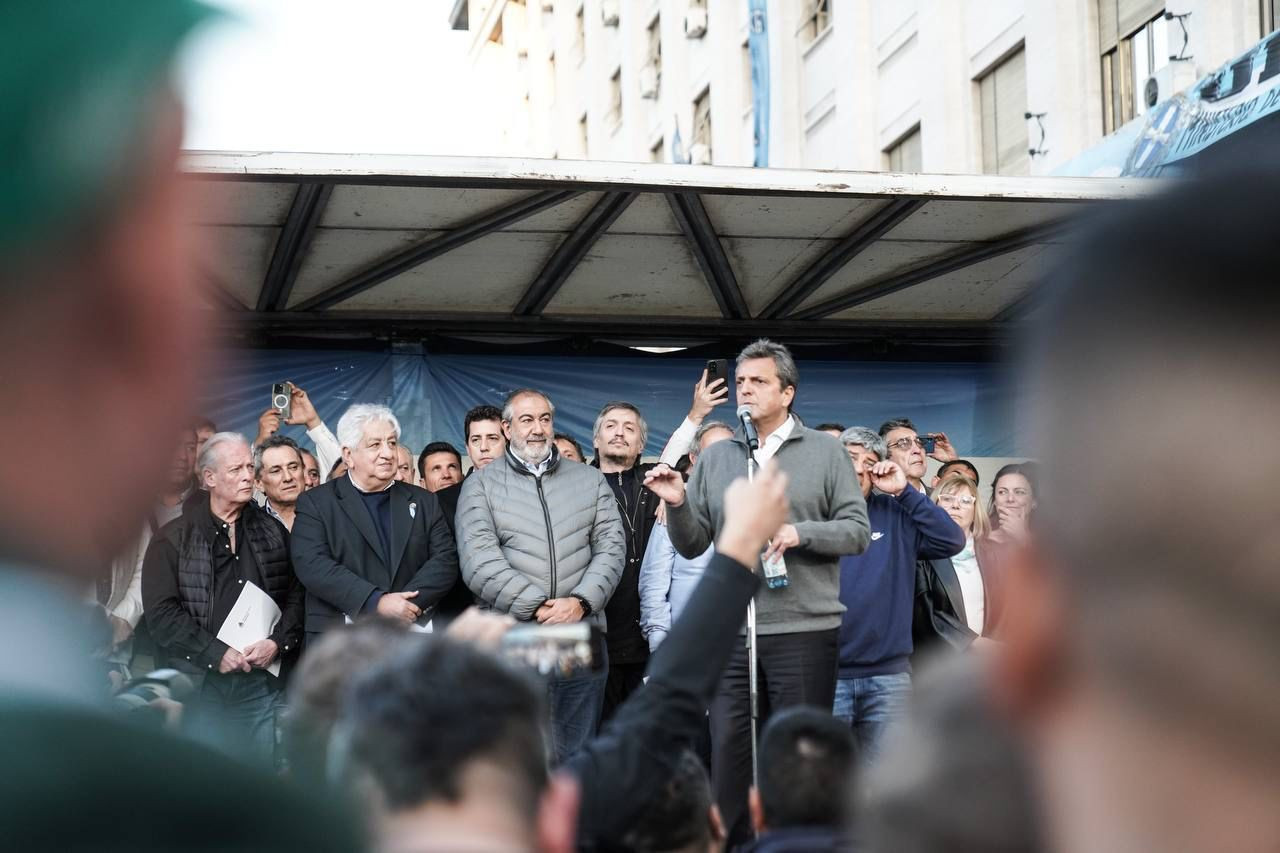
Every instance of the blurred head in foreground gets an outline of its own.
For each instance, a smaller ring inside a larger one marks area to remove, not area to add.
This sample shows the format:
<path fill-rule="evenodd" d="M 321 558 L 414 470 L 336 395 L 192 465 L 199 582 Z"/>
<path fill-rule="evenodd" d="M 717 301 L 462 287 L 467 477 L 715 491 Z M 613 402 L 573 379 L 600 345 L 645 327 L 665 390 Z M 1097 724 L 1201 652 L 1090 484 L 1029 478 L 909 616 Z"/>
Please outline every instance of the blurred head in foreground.
<path fill-rule="evenodd" d="M 199 305 L 186 237 L 186 187 L 178 180 L 177 161 L 182 135 L 182 111 L 171 85 L 170 66 L 181 42 L 208 10 L 184 0 L 140 0 L 124 4 L 13 2 L 0 4 L 0 255 L 0 382 L 12 404 L 0 408 L 0 435 L 14 451 L 0 455 L 0 537 L 6 558 L 83 575 L 105 564 L 135 529 L 172 463 L 165 448 L 189 416 L 194 380 L 204 369 Z M 67 512 L 75 512 L 76 524 L 66 524 Z"/>
<path fill-rule="evenodd" d="M 572 850 L 578 810 L 576 783 L 549 777 L 545 744 L 544 688 L 527 673 L 484 651 L 440 636 L 402 647 L 376 663 L 351 685 L 330 745 L 335 769 L 366 805 L 379 850 L 448 851 L 478 849 L 565 851 Z"/>
<path fill-rule="evenodd" d="M 1280 172 L 1182 184 L 1151 199 L 1124 203 L 1095 215 L 1053 273 L 1035 332 L 1030 386 L 1037 390 L 1033 429 L 1042 465 L 1035 542 L 1019 551 L 1006 645 L 995 659 L 997 696 L 1023 725 L 1044 799 L 1048 838 L 1057 850 L 1275 850 L 1280 845 L 1280 686 L 1275 659 L 1280 640 L 1280 505 L 1273 499 L 1280 468 L 1274 445 L 1280 423 L 1280 291 L 1274 284 Z M 1173 460 L 1195 460 L 1208 467 L 1191 482 Z"/>

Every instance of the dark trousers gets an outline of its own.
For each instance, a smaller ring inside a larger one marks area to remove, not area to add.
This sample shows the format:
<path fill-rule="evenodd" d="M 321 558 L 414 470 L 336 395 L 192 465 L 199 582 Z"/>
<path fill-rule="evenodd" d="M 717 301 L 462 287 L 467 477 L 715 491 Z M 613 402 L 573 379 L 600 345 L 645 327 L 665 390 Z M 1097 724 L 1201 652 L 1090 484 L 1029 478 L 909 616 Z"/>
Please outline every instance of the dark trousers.
<path fill-rule="evenodd" d="M 601 722 L 607 721 L 630 695 L 643 684 L 647 663 L 614 663 L 611 658 L 605 690 Z"/>
<path fill-rule="evenodd" d="M 710 710 L 713 790 L 728 833 L 727 850 L 752 839 L 747 801 L 752 779 L 748 653 L 743 644 L 736 650 L 725 671 Z M 837 663 L 837 628 L 826 631 L 759 636 L 758 661 L 759 722 L 761 730 L 772 712 L 796 705 L 812 705 L 830 713 L 835 694 Z"/>
<path fill-rule="evenodd" d="M 553 766 L 558 766 L 584 746 L 597 733 L 603 704 L 608 667 L 606 651 L 605 670 L 571 678 L 550 677 L 547 683 L 547 696 L 549 715 L 551 751 Z"/>
<path fill-rule="evenodd" d="M 194 701 L 184 711 L 184 724 L 195 738 L 240 760 L 266 768 L 274 768 L 278 759 L 278 716 L 284 704 L 284 695 L 280 679 L 263 670 L 256 669 L 248 673 L 208 674 Z"/>

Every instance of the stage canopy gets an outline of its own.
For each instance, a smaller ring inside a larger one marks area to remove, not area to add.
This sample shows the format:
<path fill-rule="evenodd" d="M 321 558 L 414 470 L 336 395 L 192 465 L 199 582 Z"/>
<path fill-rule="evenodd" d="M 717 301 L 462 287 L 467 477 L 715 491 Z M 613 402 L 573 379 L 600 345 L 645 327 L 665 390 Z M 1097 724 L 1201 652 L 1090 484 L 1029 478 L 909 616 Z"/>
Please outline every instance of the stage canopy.
<path fill-rule="evenodd" d="M 208 241 L 202 268 L 234 346 L 218 376 L 205 387 L 204 407 L 223 425 L 253 435 L 271 383 L 289 379 L 308 389 L 330 426 L 352 401 L 384 401 L 400 413 L 411 447 L 442 438 L 461 445 L 462 413 L 477 403 L 499 404 L 509 390 L 532 384 L 546 389 L 557 403 L 557 424 L 588 444 L 595 414 L 605 401 L 622 397 L 640 404 L 653 426 L 647 451 L 655 455 L 688 406 L 691 388 L 706 357 L 732 357 L 743 342 L 764 334 L 792 345 L 802 370 L 797 412 L 809 422 L 836 420 L 874 426 L 887 417 L 910 415 L 923 429 L 948 431 L 966 455 L 1005 456 L 1021 452 L 1010 374 L 994 355 L 1033 304 L 1032 286 L 1049 267 L 1066 223 L 1095 204 L 1147 191 L 1154 184 L 1141 180 L 880 174 L 597 162 L 267 153 L 190 152 L 184 162 L 199 199 L 197 224 Z M 656 356 L 627 346 L 691 346 L 688 351 Z M 714 414 L 732 419 L 732 405 Z"/>
<path fill-rule="evenodd" d="M 772 335 L 790 341 L 852 342 L 880 339 L 962 345 L 1001 338 L 1028 309 L 1032 285 L 1046 270 L 1066 222 L 1091 204 L 1143 193 L 1148 183 L 1134 180 L 829 172 L 633 163 L 319 154 L 189 152 L 184 169 L 199 187 L 199 227 L 212 239 L 203 270 L 236 327 L 261 336 L 383 337 L 405 339 L 433 333 L 526 341 L 585 335 L 627 343 L 678 344 Z"/>

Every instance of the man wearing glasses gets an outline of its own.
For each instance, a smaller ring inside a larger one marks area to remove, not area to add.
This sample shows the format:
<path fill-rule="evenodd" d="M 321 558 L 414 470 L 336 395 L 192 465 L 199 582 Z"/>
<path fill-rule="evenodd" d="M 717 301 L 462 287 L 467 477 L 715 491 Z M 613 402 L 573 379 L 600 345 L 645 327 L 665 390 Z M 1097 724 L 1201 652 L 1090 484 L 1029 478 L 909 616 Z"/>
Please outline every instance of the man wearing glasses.
<path fill-rule="evenodd" d="M 932 433 L 920 436 L 913 422 L 905 417 L 887 421 L 880 427 L 879 435 L 884 441 L 889 460 L 893 461 L 901 468 L 912 487 L 927 496 L 927 490 L 923 483 L 928 463 L 927 458 L 931 457 L 944 464 L 956 460 L 958 455 L 945 433 Z"/>
<path fill-rule="evenodd" d="M 864 497 L 871 529 L 871 542 L 863 553 L 841 558 L 840 600 L 846 608 L 839 631 L 839 660 L 834 715 L 850 725 L 858 743 L 861 760 L 867 764 L 878 756 L 884 729 L 903 712 L 911 684 L 912 627 L 917 560 L 940 559 L 956 555 L 965 547 L 966 535 L 942 508 L 931 503 L 898 461 L 889 458 L 884 438 L 863 426 L 846 429 L 839 437 L 850 457 Z M 911 447 L 907 453 L 920 453 L 919 477 L 924 474 L 923 449 Z M 918 442 L 913 428 L 909 438 Z"/>

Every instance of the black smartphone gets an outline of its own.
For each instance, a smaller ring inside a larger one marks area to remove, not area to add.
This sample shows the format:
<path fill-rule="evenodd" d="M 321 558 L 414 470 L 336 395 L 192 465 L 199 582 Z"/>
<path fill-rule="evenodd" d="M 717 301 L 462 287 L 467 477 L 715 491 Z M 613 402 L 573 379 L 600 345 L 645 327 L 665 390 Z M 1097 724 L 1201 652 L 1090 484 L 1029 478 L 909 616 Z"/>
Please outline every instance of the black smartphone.
<path fill-rule="evenodd" d="M 542 675 L 572 678 L 600 672 L 604 666 L 604 634 L 597 628 L 587 623 L 580 622 L 567 624 L 549 625 L 528 624 L 514 626 L 504 634 L 501 641 L 501 654 L 508 659 L 534 669 Z"/>
<path fill-rule="evenodd" d="M 923 449 L 926 454 L 930 454 L 934 452 L 936 445 L 937 437 L 932 434 L 926 434 L 924 435 L 920 435 L 919 438 L 923 445 Z"/>
<path fill-rule="evenodd" d="M 711 359 L 706 362 L 706 382 L 708 387 L 717 379 L 724 379 L 726 388 L 729 380 L 727 363 L 727 359 Z"/>
<path fill-rule="evenodd" d="M 271 394 L 271 407 L 275 409 L 283 419 L 288 419 L 290 415 L 291 405 L 291 388 L 288 383 L 276 383 L 272 385 Z"/>

